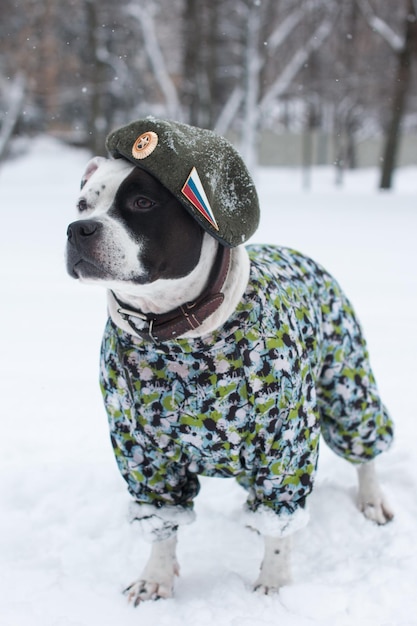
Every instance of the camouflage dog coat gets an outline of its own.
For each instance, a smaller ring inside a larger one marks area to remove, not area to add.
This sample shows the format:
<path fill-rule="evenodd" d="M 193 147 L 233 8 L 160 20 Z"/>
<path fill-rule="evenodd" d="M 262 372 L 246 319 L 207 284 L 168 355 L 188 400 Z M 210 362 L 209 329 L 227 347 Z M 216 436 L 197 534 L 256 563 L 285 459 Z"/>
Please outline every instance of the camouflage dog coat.
<path fill-rule="evenodd" d="M 365 342 L 351 306 L 335 280 L 312 260 L 290 249 L 257 245 L 248 247 L 251 263 L 250 279 L 245 293 L 235 312 L 221 328 L 201 338 L 173 340 L 157 346 L 125 332 L 108 319 L 102 345 L 101 382 L 117 464 L 135 501 L 133 518 L 152 521 L 148 529 L 156 540 L 168 535 L 180 523 L 189 521 L 194 499 L 199 489 L 198 475 L 233 477 L 248 491 L 247 507 L 252 525 L 271 535 L 285 535 L 306 524 L 305 501 L 312 488 L 317 465 L 320 431 L 330 447 L 338 454 L 354 463 L 367 462 L 389 447 L 393 434 L 391 421 L 380 399 L 370 366 Z"/>

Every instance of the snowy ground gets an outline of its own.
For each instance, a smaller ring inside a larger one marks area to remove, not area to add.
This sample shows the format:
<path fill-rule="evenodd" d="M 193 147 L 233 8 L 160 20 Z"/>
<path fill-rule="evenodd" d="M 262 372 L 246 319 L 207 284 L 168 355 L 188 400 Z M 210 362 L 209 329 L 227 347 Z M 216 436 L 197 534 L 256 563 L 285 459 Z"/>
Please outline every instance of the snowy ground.
<path fill-rule="evenodd" d="M 377 172 L 364 171 L 348 174 L 344 188 L 334 188 L 332 169 L 314 170 L 311 192 L 301 192 L 301 174 L 293 170 L 260 170 L 258 180 L 264 219 L 255 240 L 290 245 L 312 255 L 336 275 L 355 304 L 365 329 L 380 390 L 397 423 L 395 447 L 379 461 L 380 474 L 396 514 L 396 520 L 383 529 L 370 524 L 357 512 L 354 502 L 355 471 L 323 447 L 317 484 L 310 501 L 311 524 L 295 538 L 293 559 L 295 583 L 275 597 L 259 597 L 250 591 L 262 554 L 261 540 L 239 524 L 239 509 L 246 496 L 231 480 L 205 479 L 196 507 L 199 521 L 181 531 L 179 550 L 181 569 L 175 599 L 144 604 L 137 609 L 129 607 L 120 591 L 139 574 L 149 548 L 124 518 L 129 498 L 117 470 L 107 436 L 107 424 L 97 384 L 97 356 L 105 315 L 105 293 L 78 284 L 66 276 L 63 258 L 66 224 L 73 219 L 73 205 L 86 156 L 45 139 L 22 147 L 28 153 L 0 169 L 2 327 L 0 481 L 0 625 L 5 626 L 131 626 L 139 624 L 165 626 L 277 626 L 404 626 L 417 625 L 417 499 L 416 458 L 417 421 L 415 400 L 417 339 L 416 322 L 417 286 L 417 167 L 398 172 L 395 193 L 376 193 Z"/>

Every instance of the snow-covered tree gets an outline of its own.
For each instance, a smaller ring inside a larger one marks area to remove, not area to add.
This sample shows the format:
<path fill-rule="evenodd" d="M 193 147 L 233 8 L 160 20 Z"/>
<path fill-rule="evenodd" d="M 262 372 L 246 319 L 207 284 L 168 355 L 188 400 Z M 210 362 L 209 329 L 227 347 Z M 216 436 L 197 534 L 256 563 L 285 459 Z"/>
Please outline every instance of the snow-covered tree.
<path fill-rule="evenodd" d="M 19 78 L 24 87 L 24 101 L 12 132 L 49 132 L 102 153 L 104 136 L 111 128 L 147 114 L 170 117 L 217 130 L 236 141 L 251 169 L 256 163 L 259 141 L 269 130 L 295 132 L 303 136 L 303 160 L 306 166 L 315 159 L 313 138 L 320 134 L 334 137 L 334 149 L 328 140 L 320 143 L 321 162 L 336 161 L 340 175 L 344 167 L 354 165 L 357 142 L 391 127 L 390 137 L 398 138 L 401 116 L 394 117 L 394 111 L 417 112 L 416 77 L 412 61 L 415 57 L 415 0 L 402 0 L 395 4 L 377 0 L 251 0 L 127 0 L 117 3 L 112 0 L 68 0 L 67 4 L 49 0 L 2 0 L 0 11 L 0 98 L 3 108 L 19 101 L 7 90 Z M 0 133 L 8 134 L 6 119 L 0 115 Z M 408 116 L 410 127 L 415 128 L 417 116 Z"/>
<path fill-rule="evenodd" d="M 377 11 L 384 7 L 379 6 L 376 11 L 368 0 L 357 0 L 360 8 L 373 33 L 377 34 L 387 45 L 389 49 L 396 59 L 396 70 L 391 81 L 392 87 L 390 112 L 385 131 L 385 144 L 382 160 L 380 188 L 389 189 L 392 185 L 392 179 L 396 164 L 398 155 L 402 123 L 405 115 L 407 100 L 412 85 L 412 67 L 417 65 L 417 2 L 413 0 L 406 0 L 399 4 L 400 17 L 399 32 L 392 27 L 388 20 L 389 16 L 380 16 Z"/>

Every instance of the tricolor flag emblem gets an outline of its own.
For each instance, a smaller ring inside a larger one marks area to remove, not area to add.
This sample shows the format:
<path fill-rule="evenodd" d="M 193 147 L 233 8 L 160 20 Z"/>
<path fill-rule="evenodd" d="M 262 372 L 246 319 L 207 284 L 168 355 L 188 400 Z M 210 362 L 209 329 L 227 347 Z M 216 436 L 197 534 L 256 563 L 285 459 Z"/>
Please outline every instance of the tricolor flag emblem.
<path fill-rule="evenodd" d="M 181 191 L 185 196 L 193 205 L 217 231 L 219 229 L 216 220 L 214 216 L 196 168 L 194 166 Z"/>

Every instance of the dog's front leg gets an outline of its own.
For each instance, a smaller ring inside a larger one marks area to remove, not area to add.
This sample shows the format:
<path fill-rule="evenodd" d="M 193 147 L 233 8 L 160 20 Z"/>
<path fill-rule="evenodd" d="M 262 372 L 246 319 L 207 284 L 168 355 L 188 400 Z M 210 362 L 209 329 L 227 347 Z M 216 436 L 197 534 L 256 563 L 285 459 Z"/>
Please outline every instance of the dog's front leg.
<path fill-rule="evenodd" d="M 176 556 L 177 535 L 175 533 L 167 539 L 153 542 L 150 556 L 140 578 L 129 586 L 124 592 L 127 596 L 129 601 L 138 606 L 140 602 L 146 600 L 172 597 L 175 575 L 179 575 L 179 568 Z"/>
<path fill-rule="evenodd" d="M 279 588 L 291 582 L 290 560 L 291 540 L 289 537 L 279 538 L 276 537 L 264 536 L 264 557 L 262 562 L 259 576 L 254 585 L 254 590 L 260 593 L 267 594 L 278 592 Z"/>
<path fill-rule="evenodd" d="M 385 524 L 392 519 L 394 515 L 383 494 L 380 488 L 378 479 L 376 473 L 374 462 L 372 461 L 358 466 L 359 496 L 359 508 L 367 518 L 381 525 Z"/>

